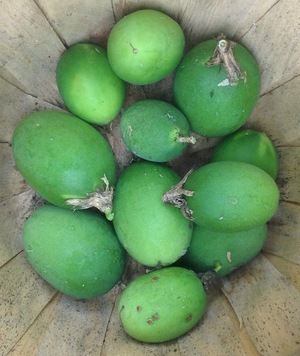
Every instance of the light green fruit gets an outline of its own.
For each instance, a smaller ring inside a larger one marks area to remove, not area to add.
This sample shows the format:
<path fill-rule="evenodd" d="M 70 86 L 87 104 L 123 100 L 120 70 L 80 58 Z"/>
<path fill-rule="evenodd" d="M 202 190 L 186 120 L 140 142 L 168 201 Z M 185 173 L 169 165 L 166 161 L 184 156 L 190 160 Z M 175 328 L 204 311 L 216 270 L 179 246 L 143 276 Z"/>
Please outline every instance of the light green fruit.
<path fill-rule="evenodd" d="M 177 183 L 181 179 L 169 168 L 154 162 L 139 162 L 130 165 L 127 169 L 123 171 L 118 180 L 116 185 L 113 203 L 114 211 L 114 216 L 113 223 L 118 237 L 127 252 L 136 260 L 144 265 L 152 267 L 172 264 L 185 253 L 190 241 L 192 233 L 192 224 L 181 214 L 180 210 L 170 205 L 164 204 L 162 198 L 164 192 L 171 186 Z"/>
<path fill-rule="evenodd" d="M 277 175 L 279 166 L 279 160 L 277 151 L 273 143 L 265 133 L 250 129 L 243 129 L 232 134 L 223 139 L 215 148 L 211 160 L 212 162 L 221 161 L 239 161 L 255 165 L 266 171 L 271 177 L 275 179 Z"/>
<path fill-rule="evenodd" d="M 225 161 L 220 161 L 207 164 L 192 172 L 184 185 L 184 188 L 194 192 L 193 196 L 186 197 L 187 205 L 193 212 L 194 222 L 207 228 L 222 232 L 232 232 L 250 229 L 256 226 L 264 224 L 271 219 L 277 210 L 279 199 L 279 190 L 276 184 L 269 174 L 257 167 L 243 162 Z"/>
<path fill-rule="evenodd" d="M 36 272 L 52 286 L 62 292 L 76 298 L 94 298 L 106 293 L 121 280 L 125 267 L 125 252 L 118 240 L 110 223 L 104 218 L 95 212 L 89 211 L 71 211 L 48 204 L 41 207 L 34 211 L 24 224 L 23 235 L 23 240 L 26 257 Z"/>
<path fill-rule="evenodd" d="M 181 261 L 183 265 L 193 270 L 197 273 L 204 273 L 211 270 L 215 271 L 220 278 L 227 275 L 237 268 L 245 264 L 254 258 L 261 250 L 267 237 L 267 225 L 265 224 L 244 231 L 228 233 L 213 231 L 202 226 L 196 225 L 194 228 L 191 242 L 186 254 L 182 257 Z"/>
<path fill-rule="evenodd" d="M 116 175 L 116 164 L 113 152 L 108 142 L 94 127 L 73 115 L 54 111 L 42 111 L 33 113 L 23 119 L 17 126 L 13 134 L 12 145 L 13 156 L 17 168 L 30 186 L 40 195 L 49 202 L 61 207 L 73 208 L 65 203 L 69 199 L 84 199 L 89 194 L 105 189 L 104 175 L 110 184 L 114 184 Z M 111 212 L 109 207 L 102 209 L 109 216 Z"/>
<path fill-rule="evenodd" d="M 106 50 L 97 45 L 88 43 L 77 43 L 69 48 L 64 52 L 59 60 L 57 67 L 56 74 L 57 83 L 59 91 L 68 109 L 77 116 L 91 123 L 101 125 L 107 124 L 113 120 L 118 114 L 121 108 L 125 98 L 125 87 L 124 83 L 112 70 L 108 61 Z"/>
<path fill-rule="evenodd" d="M 182 58 L 185 44 L 185 39 L 183 31 L 177 22 L 167 15 L 159 11 L 150 9 L 142 9 L 134 12 L 124 17 L 116 23 L 108 37 L 107 52 L 110 65 L 117 75 L 125 81 L 137 85 L 152 84 L 162 79 L 171 73 L 176 67 Z"/>
<path fill-rule="evenodd" d="M 121 322 L 124 329 L 130 336 L 142 342 L 157 343 L 168 341 L 178 337 L 184 334 L 190 330 L 196 325 L 203 315 L 205 310 L 207 299 L 203 286 L 199 279 L 192 271 L 179 267 L 166 267 L 141 276 L 131 282 L 122 293 L 118 301 L 118 311 Z"/>
<path fill-rule="evenodd" d="M 146 160 L 157 162 L 164 162 L 172 160 L 178 157 L 186 148 L 188 142 L 193 143 L 195 142 L 193 137 L 189 137 L 189 124 L 186 118 L 179 110 L 169 103 L 159 100 L 146 99 L 137 102 L 126 109 L 121 118 L 120 127 L 123 139 L 127 147 L 137 156 Z"/>

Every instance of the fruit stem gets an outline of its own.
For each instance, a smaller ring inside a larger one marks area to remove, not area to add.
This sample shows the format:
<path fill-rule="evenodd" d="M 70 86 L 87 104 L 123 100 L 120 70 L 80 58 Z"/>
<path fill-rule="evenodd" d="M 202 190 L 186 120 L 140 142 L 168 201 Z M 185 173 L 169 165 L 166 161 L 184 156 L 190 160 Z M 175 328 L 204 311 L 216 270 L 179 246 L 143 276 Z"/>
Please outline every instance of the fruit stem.
<path fill-rule="evenodd" d="M 182 143 L 195 144 L 196 142 L 196 138 L 192 136 L 188 137 L 183 136 L 179 136 L 176 141 L 180 143 Z"/>
<path fill-rule="evenodd" d="M 193 213 L 191 209 L 187 206 L 187 203 L 183 196 L 193 196 L 194 192 L 182 188 L 182 187 L 185 183 L 189 175 L 192 173 L 193 169 L 191 169 L 191 170 L 187 172 L 185 176 L 180 180 L 180 182 L 173 186 L 172 186 L 170 190 L 163 194 L 162 199 L 164 203 L 168 204 L 173 205 L 181 210 L 184 216 L 190 220 L 193 220 Z"/>
<path fill-rule="evenodd" d="M 113 220 L 114 215 L 112 211 L 113 188 L 109 187 L 109 183 L 105 174 L 102 179 L 105 184 L 105 189 L 99 189 L 95 192 L 89 193 L 86 198 L 81 198 L 68 199 L 64 202 L 68 205 L 73 205 L 74 210 L 81 209 L 88 209 L 93 207 L 98 209 L 100 212 L 104 213 L 106 217 L 109 221 Z"/>
<path fill-rule="evenodd" d="M 215 49 L 211 58 L 206 62 L 206 66 L 210 67 L 211 66 L 219 65 L 223 65 L 224 69 L 226 70 L 229 82 L 231 86 L 236 86 L 240 77 L 245 83 L 247 79 L 246 72 L 242 71 L 239 64 L 235 58 L 233 53 L 233 49 L 236 44 L 235 42 L 228 40 L 224 34 L 220 34 L 217 39 L 218 43 Z"/>

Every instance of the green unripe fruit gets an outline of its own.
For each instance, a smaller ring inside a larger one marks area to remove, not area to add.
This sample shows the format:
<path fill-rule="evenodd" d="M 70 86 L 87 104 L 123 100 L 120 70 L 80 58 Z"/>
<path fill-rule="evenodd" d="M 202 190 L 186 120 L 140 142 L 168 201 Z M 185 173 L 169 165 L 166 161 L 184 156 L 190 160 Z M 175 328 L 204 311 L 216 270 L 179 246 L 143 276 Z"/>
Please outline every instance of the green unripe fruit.
<path fill-rule="evenodd" d="M 125 98 L 125 87 L 124 83 L 112 70 L 108 61 L 106 50 L 95 44 L 81 43 L 77 43 L 66 50 L 62 55 L 57 65 L 56 76 L 59 91 L 68 109 L 77 116 L 93 124 L 103 125 L 112 121 L 118 114 L 121 108 Z"/>
<path fill-rule="evenodd" d="M 165 162 L 177 158 L 185 149 L 188 142 L 195 143 L 194 137 L 188 137 L 189 133 L 189 123 L 183 114 L 174 106 L 163 101 L 157 100 L 145 99 L 137 102 L 130 106 L 123 114 L 121 118 L 120 127 L 123 139 L 127 147 L 137 156 L 146 160 L 157 162 Z"/>
<path fill-rule="evenodd" d="M 131 165 L 125 170 L 121 174 L 116 185 L 113 203 L 114 209 L 114 218 L 113 223 L 118 237 L 127 252 L 136 260 L 144 265 L 152 267 L 172 264 L 185 253 L 190 241 L 192 232 L 192 224 L 182 215 L 180 211 L 173 206 L 164 204 L 162 200 L 163 193 L 171 186 L 177 183 L 181 179 L 171 169 L 158 163 L 146 162 L 139 162 Z"/>
<path fill-rule="evenodd" d="M 259 132 L 255 130 L 245 129 L 246 130 L 241 130 L 230 135 L 223 139 L 215 148 L 211 160 L 212 162 L 221 161 L 238 161 L 252 164 L 264 170 L 274 179 L 276 178 L 279 166 L 279 158 L 275 146 L 265 133 Z"/>
<path fill-rule="evenodd" d="M 33 212 L 24 225 L 23 240 L 26 257 L 36 272 L 52 286 L 62 292 L 76 298 L 94 298 L 108 292 L 121 278 L 125 268 L 125 252 L 118 240 L 110 223 L 96 212 L 88 211 L 72 211 L 51 205 L 44 205 Z"/>
<path fill-rule="evenodd" d="M 279 190 L 276 184 L 269 174 L 257 167 L 243 162 L 225 161 L 220 162 L 216 162 L 205 165 L 192 172 L 185 183 L 184 188 L 190 191 L 194 192 L 193 196 L 186 197 L 187 205 L 193 212 L 194 222 L 207 228 L 222 232 L 232 232 L 250 229 L 256 226 L 265 224 L 275 213 L 277 209 L 279 200 Z"/>
<path fill-rule="evenodd" d="M 118 301 L 118 311 L 121 322 L 124 329 L 130 336 L 142 342 L 155 343 L 165 342 L 178 337 L 184 334 L 193 328 L 201 318 L 205 310 L 207 297 L 202 284 L 199 279 L 192 271 L 178 267 L 166 267 L 141 276 L 131 282 L 122 293 Z"/>
<path fill-rule="evenodd" d="M 190 123 L 192 131 L 200 135 L 208 137 L 219 137 L 224 136 L 233 132 L 242 126 L 251 114 L 257 102 L 260 91 L 260 74 L 258 66 L 255 60 L 245 47 L 238 43 L 234 43 L 222 37 L 218 41 L 214 40 L 208 40 L 198 44 L 187 53 L 176 70 L 173 89 L 175 103 L 184 114 Z"/>
<path fill-rule="evenodd" d="M 177 22 L 162 12 L 150 9 L 142 9 L 134 12 L 124 17 L 116 23 L 109 35 L 107 47 L 108 58 L 111 66 L 117 75 L 125 81 L 137 85 L 152 84 L 162 79 L 168 75 L 176 68 L 182 57 L 185 44 L 185 39 L 183 31 Z"/>
<path fill-rule="evenodd" d="M 49 202 L 55 205 L 67 208 L 72 206 L 65 203 L 67 199 L 85 199 L 88 194 L 92 194 L 105 187 L 104 176 L 113 185 L 116 174 L 116 163 L 111 147 L 104 137 L 91 125 L 72 115 L 53 111 L 34 112 L 22 120 L 17 126 L 13 134 L 12 143 L 13 156 L 17 168 L 30 186 L 40 195 Z M 103 211 L 109 215 L 111 207 L 104 207 Z"/>
<path fill-rule="evenodd" d="M 227 275 L 237 268 L 245 264 L 255 257 L 261 250 L 267 237 L 267 225 L 265 224 L 250 229 L 237 232 L 228 233 L 213 231 L 202 226 L 196 225 L 194 228 L 191 242 L 186 254 L 182 258 L 183 265 L 189 267 L 197 273 L 204 273 L 213 269 L 220 278 Z"/>

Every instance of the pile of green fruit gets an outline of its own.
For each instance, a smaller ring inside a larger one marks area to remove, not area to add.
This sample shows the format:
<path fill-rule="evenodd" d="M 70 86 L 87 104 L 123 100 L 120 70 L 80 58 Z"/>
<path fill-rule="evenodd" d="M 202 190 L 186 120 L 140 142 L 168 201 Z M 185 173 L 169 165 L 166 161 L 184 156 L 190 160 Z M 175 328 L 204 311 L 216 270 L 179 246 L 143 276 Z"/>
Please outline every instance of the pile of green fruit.
<path fill-rule="evenodd" d="M 20 121 L 13 134 L 12 147 L 15 165 L 26 181 L 45 201 L 25 222 L 23 232 L 24 249 L 29 262 L 39 275 L 60 291 L 75 298 L 94 298 L 106 293 L 122 280 L 128 255 L 152 271 L 129 282 L 118 299 L 118 311 L 124 330 L 135 339 L 146 342 L 165 342 L 188 332 L 203 316 L 206 306 L 206 291 L 199 276 L 212 271 L 221 278 L 258 255 L 267 237 L 267 224 L 276 211 L 279 199 L 279 191 L 275 181 L 278 170 L 278 156 L 273 144 L 263 132 L 241 128 L 253 110 L 259 97 L 260 77 L 258 66 L 247 49 L 221 35 L 216 39 L 204 41 L 185 53 L 185 36 L 179 24 L 163 13 L 153 10 L 139 10 L 121 19 L 112 29 L 109 35 L 107 49 L 91 43 L 76 43 L 63 53 L 57 65 L 57 86 L 69 113 L 54 111 L 35 112 Z M 151 99 L 139 100 L 121 112 L 120 131 L 125 144 L 137 159 L 121 172 L 117 174 L 117 163 L 111 146 L 99 130 L 99 126 L 109 124 L 122 110 L 128 85 L 152 85 L 173 73 L 173 103 Z M 195 143 L 197 135 L 209 138 L 220 137 L 224 138 L 215 148 L 210 163 L 191 170 L 182 178 L 167 163 L 184 153 L 188 145 Z"/>

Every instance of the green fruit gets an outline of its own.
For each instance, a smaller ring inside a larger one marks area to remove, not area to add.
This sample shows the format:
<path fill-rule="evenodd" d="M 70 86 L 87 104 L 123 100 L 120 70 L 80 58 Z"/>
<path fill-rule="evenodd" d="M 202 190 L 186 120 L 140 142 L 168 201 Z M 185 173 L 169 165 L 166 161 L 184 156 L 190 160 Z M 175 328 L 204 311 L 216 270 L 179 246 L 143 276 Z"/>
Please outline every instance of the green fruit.
<path fill-rule="evenodd" d="M 211 160 L 212 162 L 221 161 L 238 161 L 252 164 L 264 170 L 274 179 L 276 178 L 278 172 L 279 160 L 275 146 L 265 133 L 249 129 L 243 129 L 228 136 L 215 147 Z"/>
<path fill-rule="evenodd" d="M 132 13 L 119 20 L 113 28 L 108 38 L 107 51 L 109 61 L 112 68 L 120 78 L 132 84 L 140 85 L 151 84 L 162 79 L 171 73 L 179 63 L 183 55 L 185 43 L 185 39 L 183 31 L 177 22 L 162 12 L 150 9 L 143 9 Z"/>
<path fill-rule="evenodd" d="M 111 224 L 97 213 L 90 211 L 78 211 L 74 212 L 51 205 L 44 205 L 33 212 L 24 225 L 23 239 L 26 256 L 35 271 L 53 287 L 66 294 L 76 298 L 90 298 L 97 297 L 109 291 L 121 279 L 125 266 L 125 253 L 116 236 Z"/>
<path fill-rule="evenodd" d="M 200 135 L 208 137 L 217 137 L 224 136 L 236 130 L 242 126 L 252 112 L 257 102 L 260 91 L 260 76 L 259 69 L 255 60 L 245 47 L 237 42 L 232 50 L 233 43 L 223 38 L 218 41 L 214 40 L 205 41 L 197 45 L 187 53 L 176 70 L 173 89 L 175 102 L 179 108 L 185 115 L 190 123 L 192 131 Z M 229 59 L 231 64 L 234 56 L 240 67 L 240 72 L 233 71 L 231 67 L 229 71 L 233 73 L 230 77 L 225 67 L 221 66 L 222 58 L 218 57 L 211 59 L 217 46 L 218 50 L 226 43 L 226 49 L 230 46 L 229 53 L 233 53 Z"/>
<path fill-rule="evenodd" d="M 98 131 L 86 122 L 72 115 L 53 111 L 34 112 L 18 124 L 13 134 L 12 143 L 12 150 L 16 166 L 28 184 L 46 200 L 58 206 L 67 207 L 66 200 L 77 198 L 86 198 L 88 194 L 104 188 L 105 182 L 101 179 L 105 176 L 112 185 L 115 181 L 116 169 L 115 159 L 110 145 Z"/>
<path fill-rule="evenodd" d="M 194 228 L 191 242 L 186 254 L 182 258 L 183 264 L 198 273 L 203 273 L 214 269 L 218 276 L 222 277 L 227 275 L 237 268 L 245 264 L 254 258 L 261 250 L 267 237 L 267 225 L 265 224 L 244 231 L 229 233 L 219 232 L 208 229 L 202 226 L 196 225 Z"/>
<path fill-rule="evenodd" d="M 142 264 L 150 267 L 168 265 L 174 262 L 178 259 L 185 253 L 190 241 L 192 232 L 192 224 L 182 215 L 180 211 L 173 206 L 164 204 L 162 200 L 162 196 L 169 186 L 176 184 L 181 179 L 169 168 L 156 163 L 148 162 L 139 162 L 131 165 L 121 174 L 116 185 L 113 203 L 114 207 L 114 218 L 113 222 L 118 237 L 127 252 L 136 260 Z"/>
<path fill-rule="evenodd" d="M 188 142 L 194 142 L 192 137 L 187 137 L 189 134 L 189 123 L 183 114 L 175 107 L 163 101 L 146 99 L 137 102 L 130 106 L 124 113 L 121 118 L 120 127 L 123 139 L 126 145 L 133 153 L 139 157 L 150 161 L 159 162 L 165 162 L 177 158 L 185 149 Z"/>
<path fill-rule="evenodd" d="M 67 49 L 62 55 L 57 65 L 56 76 L 58 88 L 62 98 L 70 111 L 79 117 L 91 123 L 102 125 L 109 123 L 117 116 L 121 108 L 125 98 L 125 87 L 124 83 L 112 70 L 108 62 L 106 50 L 94 44 L 78 43 Z"/>
<path fill-rule="evenodd" d="M 130 336 L 142 342 L 155 343 L 164 342 L 178 337 L 184 334 L 193 328 L 204 314 L 207 298 L 202 284 L 198 278 L 192 271 L 178 267 L 166 267 L 141 276 L 131 282 L 122 293 L 118 301 L 118 311 L 121 322 L 124 329 Z"/>
<path fill-rule="evenodd" d="M 279 198 L 279 190 L 276 184 L 269 174 L 257 167 L 243 162 L 224 161 L 207 164 L 192 172 L 185 183 L 184 188 L 194 192 L 193 196 L 186 198 L 188 206 L 193 212 L 194 222 L 207 228 L 222 232 L 232 232 L 250 229 L 256 226 L 265 224 L 273 216 L 277 209 Z"/>

